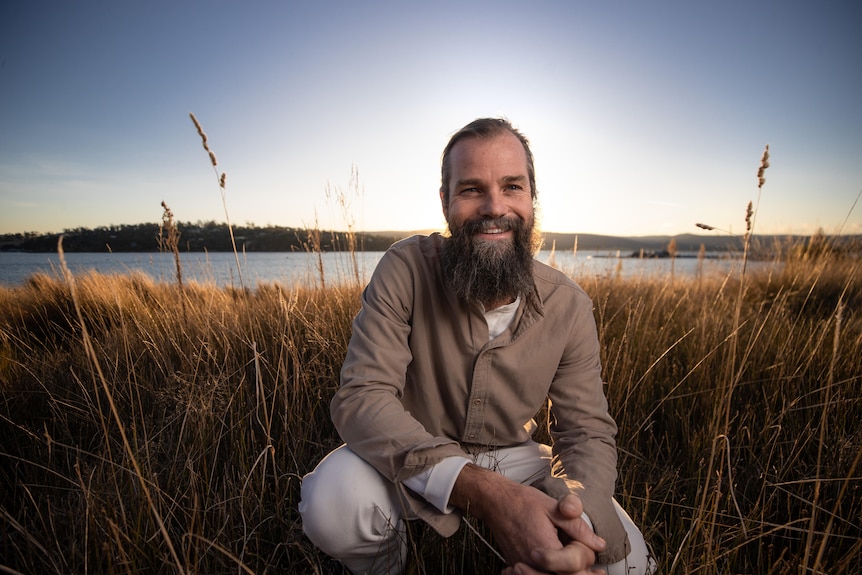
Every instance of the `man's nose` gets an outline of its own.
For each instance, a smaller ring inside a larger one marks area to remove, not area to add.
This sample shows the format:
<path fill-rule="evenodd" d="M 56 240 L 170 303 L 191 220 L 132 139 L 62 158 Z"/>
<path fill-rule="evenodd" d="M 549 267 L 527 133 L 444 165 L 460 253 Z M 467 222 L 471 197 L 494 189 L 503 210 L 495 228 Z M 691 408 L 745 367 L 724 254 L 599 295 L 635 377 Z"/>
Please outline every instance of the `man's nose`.
<path fill-rule="evenodd" d="M 508 209 L 504 196 L 501 190 L 495 189 L 490 189 L 484 196 L 482 204 L 480 208 L 482 216 L 493 217 L 497 217 L 505 215 L 507 213 Z"/>

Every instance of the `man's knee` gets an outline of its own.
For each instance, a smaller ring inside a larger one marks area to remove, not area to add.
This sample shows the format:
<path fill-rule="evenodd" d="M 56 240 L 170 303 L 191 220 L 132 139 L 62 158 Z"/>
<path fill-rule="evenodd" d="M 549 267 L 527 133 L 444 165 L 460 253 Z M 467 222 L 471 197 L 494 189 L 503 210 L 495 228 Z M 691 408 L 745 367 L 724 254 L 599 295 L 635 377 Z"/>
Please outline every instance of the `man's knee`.
<path fill-rule="evenodd" d="M 400 519 L 394 504 L 394 487 L 369 465 L 343 445 L 332 452 L 319 463 L 315 470 L 303 477 L 299 507 L 305 534 L 315 545 L 328 554 L 336 556 L 366 544 L 379 542 L 389 534 Z"/>
<path fill-rule="evenodd" d="M 321 473 L 319 469 L 315 470 L 303 477 L 301 485 L 301 498 L 298 509 L 302 519 L 303 530 L 307 537 L 316 545 L 320 547 L 334 538 L 329 533 L 336 524 L 334 520 L 335 507 L 333 503 L 335 498 L 326 496 L 331 492 L 327 485 L 330 481 L 325 473 Z"/>

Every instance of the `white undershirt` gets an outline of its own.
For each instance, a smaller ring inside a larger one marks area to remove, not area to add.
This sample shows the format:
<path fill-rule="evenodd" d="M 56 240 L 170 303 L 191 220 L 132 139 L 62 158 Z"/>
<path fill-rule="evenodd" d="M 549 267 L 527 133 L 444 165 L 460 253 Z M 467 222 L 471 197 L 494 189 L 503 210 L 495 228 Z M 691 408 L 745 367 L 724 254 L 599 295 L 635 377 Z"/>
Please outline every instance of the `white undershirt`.
<path fill-rule="evenodd" d="M 431 467 L 403 481 L 403 484 L 422 497 L 442 512 L 448 514 L 455 510 L 448 503 L 455 482 L 463 467 L 472 460 L 466 457 L 458 456 L 451 456 Z M 483 313 L 489 332 L 489 341 L 499 336 L 511 325 L 520 302 L 520 295 L 514 302 Z"/>

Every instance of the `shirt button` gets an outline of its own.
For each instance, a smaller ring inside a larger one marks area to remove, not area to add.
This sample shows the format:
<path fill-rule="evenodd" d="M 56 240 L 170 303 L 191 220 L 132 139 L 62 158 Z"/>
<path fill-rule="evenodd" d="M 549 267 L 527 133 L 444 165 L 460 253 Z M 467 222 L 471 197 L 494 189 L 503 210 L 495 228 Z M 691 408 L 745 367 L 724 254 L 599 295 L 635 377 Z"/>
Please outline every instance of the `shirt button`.
<path fill-rule="evenodd" d="M 475 399 L 473 403 L 475 404 L 473 405 L 480 405 L 481 403 L 481 399 Z"/>
<path fill-rule="evenodd" d="M 477 436 L 475 435 L 477 434 L 470 434 L 468 439 L 475 440 Z"/>

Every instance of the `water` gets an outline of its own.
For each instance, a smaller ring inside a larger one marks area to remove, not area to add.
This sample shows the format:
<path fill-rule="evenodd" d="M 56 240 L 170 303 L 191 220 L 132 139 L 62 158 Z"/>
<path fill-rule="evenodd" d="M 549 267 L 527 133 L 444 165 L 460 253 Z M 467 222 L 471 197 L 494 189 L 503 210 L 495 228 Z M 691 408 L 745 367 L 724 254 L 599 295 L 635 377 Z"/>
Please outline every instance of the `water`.
<path fill-rule="evenodd" d="M 729 273 L 741 271 L 742 263 L 741 258 L 730 258 L 723 254 L 708 254 L 700 261 L 695 252 L 679 252 L 678 257 L 674 259 L 666 258 L 634 258 L 616 251 L 578 251 L 575 255 L 571 252 L 557 252 L 541 251 L 536 259 L 554 266 L 576 280 L 598 276 L 625 277 L 656 277 L 676 275 L 682 277 L 694 277 L 698 274 L 727 276 Z M 748 269 L 752 270 L 768 268 L 773 262 L 748 262 Z"/>
<path fill-rule="evenodd" d="M 255 252 L 238 255 L 243 278 L 237 270 L 237 260 L 234 254 L 222 252 L 212 253 L 180 253 L 183 281 L 237 287 L 253 287 L 262 282 L 279 282 L 291 285 L 302 283 L 311 285 L 319 281 L 318 260 L 317 255 L 303 252 Z M 173 254 L 167 253 L 65 253 L 65 260 L 71 272 L 76 275 L 92 271 L 104 274 L 126 274 L 134 271 L 143 272 L 159 282 L 176 282 L 176 270 Z M 62 278 L 59 256 L 55 253 L 0 253 L 0 284 L 8 286 L 20 285 L 36 272 Z M 353 279 L 356 274 L 350 253 L 321 253 L 326 282 Z M 358 272 L 361 282 L 368 279 L 383 252 L 356 253 Z"/>
<path fill-rule="evenodd" d="M 619 275 L 623 277 L 657 275 L 670 275 L 673 265 L 673 273 L 683 276 L 694 276 L 700 264 L 704 274 L 726 274 L 741 267 L 741 260 L 709 257 L 699 263 L 694 254 L 683 254 L 673 262 L 669 259 L 643 259 L 619 257 L 616 252 L 582 251 L 577 253 L 541 251 L 537 256 L 538 260 L 552 264 L 575 279 L 606 275 Z M 318 255 L 301 252 L 253 252 L 239 255 L 243 286 L 252 288 L 261 282 L 277 282 L 289 285 L 319 285 Z M 65 258 L 69 268 L 75 276 L 90 271 L 106 274 L 125 274 L 138 270 L 161 282 L 175 282 L 174 255 L 167 253 L 66 253 Z M 183 280 L 234 288 L 241 285 L 234 253 L 181 253 Z M 0 252 L 0 284 L 9 287 L 23 284 L 29 276 L 39 272 L 62 278 L 59 256 L 53 253 Z M 383 252 L 364 252 L 356 254 L 356 270 L 350 253 L 338 252 L 321 254 L 326 283 L 353 280 L 357 274 L 362 283 L 367 282 Z M 772 264 L 750 261 L 749 267 L 761 267 Z"/>

